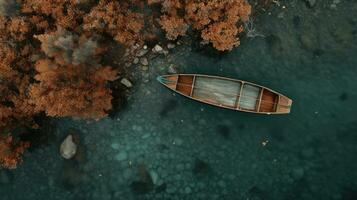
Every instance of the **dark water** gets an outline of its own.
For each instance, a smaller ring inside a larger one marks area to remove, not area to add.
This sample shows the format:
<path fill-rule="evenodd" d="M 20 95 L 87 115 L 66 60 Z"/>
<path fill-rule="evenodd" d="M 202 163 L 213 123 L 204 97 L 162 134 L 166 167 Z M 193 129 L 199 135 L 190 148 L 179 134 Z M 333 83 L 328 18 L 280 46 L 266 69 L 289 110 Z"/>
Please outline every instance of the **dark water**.
<path fill-rule="evenodd" d="M 256 19 L 255 28 L 265 37 L 243 38 L 240 47 L 227 54 L 217 55 L 206 49 L 191 48 L 187 46 L 179 46 L 169 55 L 156 58 L 150 65 L 148 83 L 138 81 L 126 107 L 115 117 L 93 122 L 65 119 L 52 120 L 57 128 L 48 130 L 53 136 L 44 144 L 33 149 L 25 155 L 23 164 L 15 171 L 0 170 L 0 199 L 217 199 L 272 200 L 317 199 L 350 200 L 357 199 L 357 113 L 357 30 L 357 2 L 351 0 L 331 1 L 318 1 L 315 7 L 308 9 L 303 1 L 280 1 L 281 6 L 275 6 L 272 10 Z M 292 98 L 294 102 L 291 114 L 278 116 L 257 115 L 224 110 L 201 104 L 171 93 L 155 81 L 156 74 L 165 74 L 169 64 L 175 64 L 181 73 L 199 73 L 225 76 L 254 82 L 276 90 Z M 59 144 L 70 131 L 78 134 L 81 140 L 80 159 L 73 161 L 63 161 L 58 152 Z"/>

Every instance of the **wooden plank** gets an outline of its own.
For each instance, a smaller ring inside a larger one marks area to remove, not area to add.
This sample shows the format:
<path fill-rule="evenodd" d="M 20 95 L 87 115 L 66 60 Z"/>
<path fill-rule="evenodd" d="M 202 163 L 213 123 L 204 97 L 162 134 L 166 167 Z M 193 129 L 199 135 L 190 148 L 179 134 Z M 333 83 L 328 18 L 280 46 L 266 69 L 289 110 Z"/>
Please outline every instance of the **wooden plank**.
<path fill-rule="evenodd" d="M 193 77 L 195 77 L 192 75 L 179 75 L 178 77 L 178 81 L 176 89 L 179 92 L 185 95 L 190 96 L 192 88 Z"/>
<path fill-rule="evenodd" d="M 263 88 L 261 88 L 259 99 L 258 106 L 257 104 L 256 111 L 259 111 L 260 109 L 260 107 L 262 100 L 263 93 L 265 89 Z"/>
<path fill-rule="evenodd" d="M 277 99 L 279 95 L 273 92 L 266 89 L 264 89 L 262 97 L 261 104 L 259 110 L 261 112 L 275 112 L 276 110 L 276 106 L 277 102 L 276 99 Z"/>
<path fill-rule="evenodd" d="M 194 90 L 196 78 L 196 77 L 194 74 L 193 78 L 191 90 L 190 96 L 192 97 L 193 92 Z"/>
<path fill-rule="evenodd" d="M 240 105 L 239 109 L 252 111 L 256 111 L 257 103 L 260 93 L 262 89 L 261 87 L 255 85 L 249 84 L 245 84 L 242 90 L 243 91 L 241 96 L 240 97 Z"/>
<path fill-rule="evenodd" d="M 239 82 L 230 80 L 213 77 L 197 76 L 195 80 L 195 88 L 192 94 L 193 98 L 221 106 L 231 107 L 234 108 L 238 93 L 237 89 L 240 84 Z"/>
<path fill-rule="evenodd" d="M 240 103 L 241 97 L 243 93 L 243 88 L 245 84 L 242 80 L 240 90 L 238 98 L 238 100 L 236 108 L 237 109 L 239 110 L 240 108 Z"/>
<path fill-rule="evenodd" d="M 280 95 L 278 95 L 278 100 L 277 100 L 275 105 L 274 106 L 274 110 L 277 111 L 279 106 L 280 106 Z"/>

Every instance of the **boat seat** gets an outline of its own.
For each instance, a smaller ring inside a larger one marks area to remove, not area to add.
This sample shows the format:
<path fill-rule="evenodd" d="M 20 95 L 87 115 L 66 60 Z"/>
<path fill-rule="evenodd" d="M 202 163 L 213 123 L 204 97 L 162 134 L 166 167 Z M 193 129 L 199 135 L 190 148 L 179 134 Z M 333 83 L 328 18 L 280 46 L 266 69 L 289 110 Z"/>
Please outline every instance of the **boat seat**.
<path fill-rule="evenodd" d="M 257 103 L 259 100 L 260 92 L 261 88 L 253 85 L 248 84 L 244 84 L 242 93 L 240 97 L 239 104 L 239 108 L 241 109 L 248 110 L 252 110 L 252 111 L 256 110 L 257 104 Z"/>
<path fill-rule="evenodd" d="M 193 93 L 191 97 L 198 99 L 202 101 L 207 102 L 218 105 L 233 108 L 235 108 L 238 95 L 239 95 L 241 84 L 240 82 L 234 82 L 230 80 L 201 76 L 197 76 L 195 80 Z"/>

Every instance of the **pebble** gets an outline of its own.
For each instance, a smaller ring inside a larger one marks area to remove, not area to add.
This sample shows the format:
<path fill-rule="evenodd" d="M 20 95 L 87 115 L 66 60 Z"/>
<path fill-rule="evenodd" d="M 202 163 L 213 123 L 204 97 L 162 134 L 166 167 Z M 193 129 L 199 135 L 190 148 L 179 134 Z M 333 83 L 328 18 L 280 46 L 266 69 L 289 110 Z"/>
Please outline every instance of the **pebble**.
<path fill-rule="evenodd" d="M 112 143 L 111 146 L 112 149 L 118 150 L 120 146 L 119 145 L 118 143 Z"/>
<path fill-rule="evenodd" d="M 146 59 L 148 58 L 142 57 L 144 58 L 140 58 L 140 63 L 145 66 L 149 64 L 148 60 Z"/>
<path fill-rule="evenodd" d="M 133 85 L 132 84 L 128 79 L 124 78 L 121 80 L 121 83 L 127 87 L 127 88 L 131 88 Z"/>
<path fill-rule="evenodd" d="M 177 138 L 174 140 L 174 144 L 180 146 L 183 144 L 183 140 L 179 138 Z"/>
<path fill-rule="evenodd" d="M 221 180 L 221 181 L 218 182 L 218 185 L 223 188 L 227 186 L 226 185 L 225 182 Z"/>
<path fill-rule="evenodd" d="M 147 65 L 142 66 L 141 68 L 143 71 L 147 71 L 149 69 Z"/>
<path fill-rule="evenodd" d="M 150 137 L 150 133 L 147 133 L 140 138 L 145 139 L 146 139 Z"/>
<path fill-rule="evenodd" d="M 185 193 L 188 194 L 192 192 L 190 191 L 192 191 L 190 187 L 185 187 Z"/>
<path fill-rule="evenodd" d="M 133 61 L 133 64 L 138 64 L 139 62 L 139 58 L 135 57 Z"/>
<path fill-rule="evenodd" d="M 300 180 L 304 175 L 304 169 L 300 167 L 295 169 L 292 171 L 292 177 L 296 180 Z"/>
<path fill-rule="evenodd" d="M 176 167 L 177 171 L 181 171 L 184 170 L 184 165 L 182 164 L 178 164 Z"/>
<path fill-rule="evenodd" d="M 172 49 L 175 48 L 175 44 L 169 43 L 168 42 L 167 47 L 168 49 Z"/>
<path fill-rule="evenodd" d="M 127 153 L 128 152 L 123 151 L 119 153 L 115 156 L 115 159 L 118 161 L 122 161 L 126 160 L 128 156 Z"/>
<path fill-rule="evenodd" d="M 148 51 L 147 49 L 140 49 L 142 50 L 138 51 L 136 55 L 139 57 L 141 57 L 145 55 Z"/>
<path fill-rule="evenodd" d="M 130 179 L 133 173 L 131 169 L 129 168 L 128 168 L 124 170 L 123 175 L 124 179 L 128 179 L 126 180 Z"/>
<path fill-rule="evenodd" d="M 159 44 L 158 46 L 158 44 L 154 46 L 153 51 L 159 53 L 164 50 L 163 49 Z"/>
<path fill-rule="evenodd" d="M 74 157 L 77 151 L 77 146 L 74 142 L 73 140 L 73 136 L 72 135 L 68 135 L 64 140 L 60 146 L 60 153 L 62 157 L 66 159 L 70 159 Z"/>

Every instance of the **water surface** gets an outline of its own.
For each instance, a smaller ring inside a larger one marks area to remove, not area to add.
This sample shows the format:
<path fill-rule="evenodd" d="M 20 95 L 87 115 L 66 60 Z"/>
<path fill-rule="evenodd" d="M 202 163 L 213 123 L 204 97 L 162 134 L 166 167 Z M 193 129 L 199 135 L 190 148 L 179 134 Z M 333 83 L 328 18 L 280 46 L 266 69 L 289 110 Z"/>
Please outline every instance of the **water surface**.
<path fill-rule="evenodd" d="M 185 45 L 177 47 L 167 56 L 160 56 L 150 63 L 149 83 L 137 80 L 127 105 L 114 117 L 95 122 L 67 119 L 55 119 L 51 121 L 57 128 L 48 130 L 52 136 L 48 138 L 46 143 L 34 148 L 24 156 L 24 162 L 16 171 L 0 171 L 0 199 L 229 199 L 325 199 L 348 200 L 357 199 L 357 145 L 357 103 L 357 4 L 353 1 L 318 1 L 314 8 L 308 8 L 303 1 L 281 1 L 281 6 L 275 6 L 271 11 L 258 17 L 255 22 L 256 29 L 265 37 L 243 38 L 241 46 L 226 54 L 216 54 L 208 49 Z M 225 110 L 199 103 L 172 93 L 154 80 L 158 74 L 165 74 L 170 64 L 174 64 L 181 73 L 198 73 L 224 76 L 250 81 L 276 90 L 294 99 L 292 114 L 278 116 L 258 115 Z M 70 131 L 80 135 L 82 160 L 65 162 L 58 153 L 59 144 Z"/>

